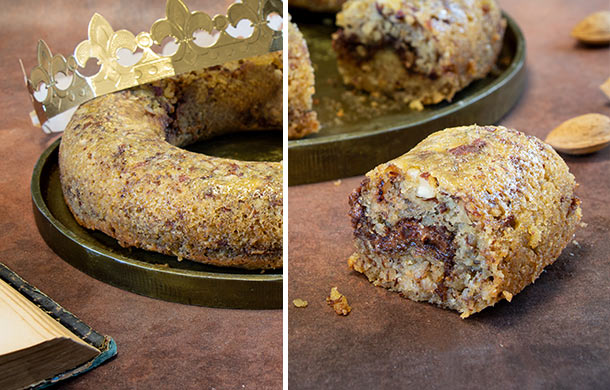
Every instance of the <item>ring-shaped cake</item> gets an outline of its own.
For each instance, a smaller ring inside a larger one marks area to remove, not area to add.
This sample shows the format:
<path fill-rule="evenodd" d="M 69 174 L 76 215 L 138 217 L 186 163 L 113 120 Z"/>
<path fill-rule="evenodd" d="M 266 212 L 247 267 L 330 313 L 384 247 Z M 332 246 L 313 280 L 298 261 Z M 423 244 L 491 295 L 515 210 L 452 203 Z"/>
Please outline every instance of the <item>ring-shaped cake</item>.
<path fill-rule="evenodd" d="M 78 223 L 87 228 L 99 230 L 116 239 L 123 246 L 131 246 L 214 265 L 256 269 L 278 268 L 282 266 L 282 162 L 239 161 L 194 153 L 179 147 L 221 134 L 235 131 L 281 129 L 282 119 L 282 61 L 280 52 L 244 60 L 237 61 L 100 97 L 86 103 L 78 108 L 63 135 L 59 153 L 60 178 L 65 201 Z"/>

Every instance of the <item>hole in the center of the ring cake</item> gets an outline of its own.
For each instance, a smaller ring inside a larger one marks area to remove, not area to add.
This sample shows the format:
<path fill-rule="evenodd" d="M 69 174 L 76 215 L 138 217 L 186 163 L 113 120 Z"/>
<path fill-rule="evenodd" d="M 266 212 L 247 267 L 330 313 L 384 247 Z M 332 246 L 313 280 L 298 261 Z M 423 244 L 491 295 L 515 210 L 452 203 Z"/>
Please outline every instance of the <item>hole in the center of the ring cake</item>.
<path fill-rule="evenodd" d="M 138 63 L 141 59 L 143 55 L 143 51 L 139 48 L 134 52 L 126 48 L 119 48 L 116 53 L 117 61 L 119 64 L 125 67 L 130 67 Z"/>
<path fill-rule="evenodd" d="M 196 30 L 193 34 L 193 41 L 197 46 L 202 47 L 210 47 L 214 45 L 217 41 L 220 36 L 220 32 L 216 30 L 213 30 L 212 33 L 202 30 Z"/>
<path fill-rule="evenodd" d="M 217 157 L 227 158 L 244 161 L 263 161 L 278 162 L 282 160 L 282 132 L 270 130 L 268 131 L 253 131 L 233 133 L 221 135 L 210 139 L 196 142 L 183 148 L 190 151 Z"/>
<path fill-rule="evenodd" d="M 231 36 L 235 38 L 243 39 L 248 38 L 252 35 L 254 31 L 254 27 L 252 23 L 249 19 L 241 19 L 234 28 L 233 25 L 228 25 L 225 31 Z"/>
<path fill-rule="evenodd" d="M 281 31 L 282 29 L 283 24 L 283 20 L 282 16 L 278 13 L 277 12 L 273 12 L 268 15 L 266 19 L 267 23 L 267 26 L 271 29 L 275 31 Z"/>

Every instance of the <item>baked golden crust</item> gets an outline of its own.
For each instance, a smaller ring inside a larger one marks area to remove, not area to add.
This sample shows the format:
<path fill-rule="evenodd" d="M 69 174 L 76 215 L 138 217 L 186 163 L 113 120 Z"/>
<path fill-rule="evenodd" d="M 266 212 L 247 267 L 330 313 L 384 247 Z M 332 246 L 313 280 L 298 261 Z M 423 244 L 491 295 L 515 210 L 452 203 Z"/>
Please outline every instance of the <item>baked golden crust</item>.
<path fill-rule="evenodd" d="M 339 69 L 345 83 L 367 91 L 383 93 L 406 103 L 416 102 L 413 106 L 437 103 L 443 100 L 450 101 L 455 94 L 474 80 L 484 77 L 492 68 L 500 51 L 506 23 L 495 0 L 351 0 L 346 3 L 337 17 L 337 24 L 340 28 L 333 36 L 333 47 L 337 53 Z"/>
<path fill-rule="evenodd" d="M 459 311 L 466 317 L 504 299 L 508 300 L 537 278 L 546 266 L 554 262 L 573 235 L 581 216 L 580 201 L 574 194 L 576 184 L 565 163 L 550 146 L 535 138 L 507 128 L 477 125 L 449 129 L 432 134 L 406 154 L 373 169 L 349 200 L 357 250 L 348 261 L 351 267 L 367 276 L 374 284 L 388 288 L 414 300 L 429 302 Z"/>
<path fill-rule="evenodd" d="M 301 138 L 309 134 L 317 132 L 320 126 L 318 121 L 316 112 L 312 109 L 312 96 L 315 92 L 315 86 L 314 71 L 311 62 L 308 49 L 307 44 L 302 35 L 295 24 L 289 22 L 288 26 L 289 38 L 289 47 L 288 54 L 289 58 L 288 85 L 288 116 L 289 120 L 288 133 L 288 139 L 294 139 Z"/>
<path fill-rule="evenodd" d="M 189 152 L 178 147 L 200 139 L 235 130 L 274 128 L 281 126 L 282 77 L 281 52 L 258 58 L 235 62 L 125 91 L 99 97 L 79 107 L 65 131 L 60 147 L 59 160 L 62 188 L 65 200 L 78 222 L 87 228 L 99 230 L 115 238 L 124 246 L 132 246 L 215 265 L 248 268 L 277 268 L 282 266 L 282 163 L 236 161 Z"/>

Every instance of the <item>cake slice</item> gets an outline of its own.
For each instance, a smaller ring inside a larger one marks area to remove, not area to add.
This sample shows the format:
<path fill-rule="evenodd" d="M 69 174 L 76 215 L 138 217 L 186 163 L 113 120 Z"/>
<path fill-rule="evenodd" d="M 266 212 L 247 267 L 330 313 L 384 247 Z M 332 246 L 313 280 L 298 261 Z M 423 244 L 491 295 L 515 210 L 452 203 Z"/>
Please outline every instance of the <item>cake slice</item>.
<path fill-rule="evenodd" d="M 581 217 L 580 202 L 574 193 L 576 183 L 566 164 L 551 147 L 534 137 L 503 127 L 481 127 L 475 125 L 448 129 L 432 134 L 406 154 L 373 169 L 350 197 L 350 211 L 357 251 L 348 259 L 349 266 L 367 277 L 375 285 L 387 288 L 415 301 L 425 301 L 460 312 L 464 318 L 504 299 L 509 300 L 537 278 L 546 266 L 554 262 L 571 239 Z"/>
<path fill-rule="evenodd" d="M 484 77 L 492 69 L 502 45 L 506 23 L 495 0 L 351 0 L 344 4 L 342 11 L 338 13 L 336 22 L 340 29 L 333 35 L 333 47 L 337 54 L 338 64 L 344 83 L 369 92 L 381 93 L 419 109 L 424 105 L 438 103 L 444 100 L 450 101 L 456 93 L 474 80 Z"/>
<path fill-rule="evenodd" d="M 301 33 L 296 25 L 290 22 L 288 23 L 289 40 L 289 47 L 288 54 L 289 58 L 288 83 L 288 116 L 289 120 L 288 133 L 289 139 L 297 139 L 318 131 L 320 126 L 318 121 L 316 112 L 313 109 L 313 101 L 312 96 L 315 92 L 315 84 L 314 71 L 311 62 L 307 44 Z"/>

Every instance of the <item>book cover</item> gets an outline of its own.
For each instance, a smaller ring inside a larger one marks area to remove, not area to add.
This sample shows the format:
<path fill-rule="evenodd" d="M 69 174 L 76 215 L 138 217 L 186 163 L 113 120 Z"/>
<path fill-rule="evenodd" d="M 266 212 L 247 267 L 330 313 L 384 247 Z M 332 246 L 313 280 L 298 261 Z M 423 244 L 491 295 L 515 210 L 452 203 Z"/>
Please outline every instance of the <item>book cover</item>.
<path fill-rule="evenodd" d="M 38 382 L 31 385 L 32 388 L 39 389 L 47 387 L 65 379 L 84 373 L 98 366 L 118 354 L 116 344 L 111 337 L 100 334 L 39 290 L 27 282 L 5 265 L 0 262 L 0 278 L 27 299 L 40 308 L 50 316 L 85 342 L 100 351 L 99 355 L 93 359 L 79 366 Z"/>

